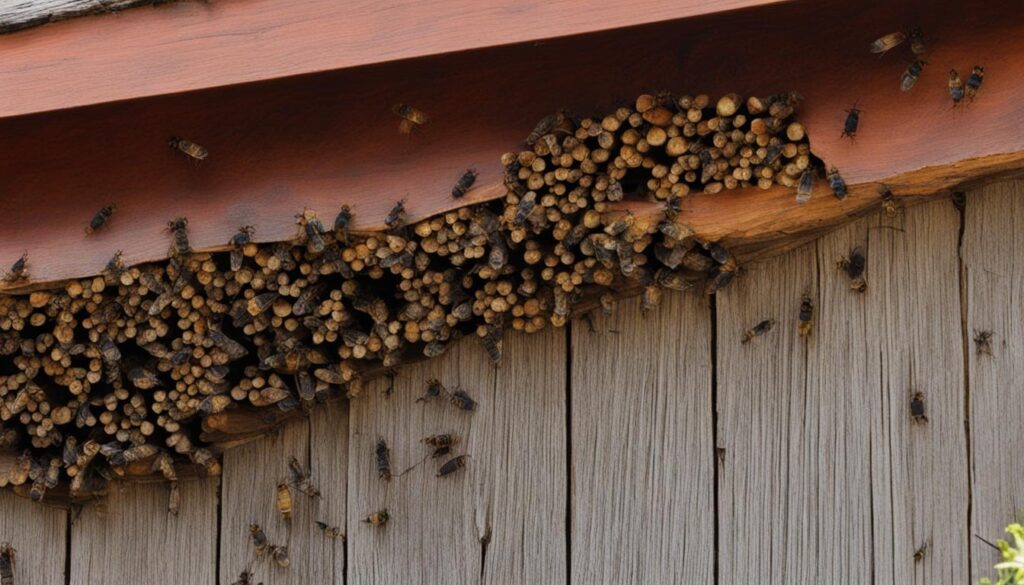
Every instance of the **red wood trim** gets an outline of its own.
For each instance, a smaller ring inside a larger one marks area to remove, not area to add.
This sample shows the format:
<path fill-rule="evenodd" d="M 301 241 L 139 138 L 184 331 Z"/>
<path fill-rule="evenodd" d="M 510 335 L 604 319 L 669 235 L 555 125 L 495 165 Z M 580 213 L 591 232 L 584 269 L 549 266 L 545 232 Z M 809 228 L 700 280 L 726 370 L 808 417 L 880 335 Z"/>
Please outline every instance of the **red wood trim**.
<path fill-rule="evenodd" d="M 412 58 L 579 34 L 772 3 L 779 0 L 634 0 L 629 2 L 600 0 L 392 0 L 303 0 L 295 3 L 276 0 L 215 0 L 207 3 L 183 1 L 160 6 L 85 18 L 0 37 L 0 88 L 0 117 L 4 117 L 251 82 Z"/>

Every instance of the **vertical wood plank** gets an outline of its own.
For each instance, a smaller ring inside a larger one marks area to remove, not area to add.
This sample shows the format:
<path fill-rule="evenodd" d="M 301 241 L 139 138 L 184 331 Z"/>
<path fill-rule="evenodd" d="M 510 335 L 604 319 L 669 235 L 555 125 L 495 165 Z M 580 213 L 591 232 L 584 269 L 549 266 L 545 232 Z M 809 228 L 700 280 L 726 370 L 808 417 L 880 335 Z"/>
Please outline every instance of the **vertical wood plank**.
<path fill-rule="evenodd" d="M 309 465 L 314 483 L 323 494 L 318 500 L 310 501 L 305 496 L 295 493 L 302 505 L 311 504 L 314 512 L 312 519 L 345 530 L 347 522 L 349 407 L 348 400 L 343 400 L 336 404 L 330 403 L 314 410 L 310 417 L 310 460 Z M 346 544 L 344 539 L 331 539 L 318 532 L 312 537 L 308 556 L 316 566 L 331 567 L 330 572 L 322 575 L 319 583 L 337 585 L 345 583 Z"/>
<path fill-rule="evenodd" d="M 150 583 L 214 583 L 216 579 L 217 505 L 217 477 L 193 481 L 181 481 L 179 486 L 181 498 L 180 513 L 176 518 L 167 511 L 169 487 L 163 484 L 113 483 L 105 502 L 87 504 L 72 524 L 71 563 L 71 585 L 82 585 L 98 583 L 121 584 Z"/>
<path fill-rule="evenodd" d="M 713 458 L 711 384 L 711 327 L 707 302 L 697 294 L 666 294 L 662 307 L 642 318 L 638 298 L 621 302 L 612 317 L 594 316 L 594 333 L 580 320 L 572 329 L 572 400 L 571 582 L 576 583 L 709 583 L 713 581 L 714 539 Z"/>
<path fill-rule="evenodd" d="M 1024 512 L 1024 463 L 1019 455 L 1024 446 L 1024 435 L 1019 430 L 1024 414 L 1024 310 L 1020 304 L 1024 289 L 1024 181 L 1009 181 L 988 186 L 968 194 L 962 248 L 967 309 L 966 328 L 969 362 L 969 390 L 972 478 L 972 515 L 971 532 L 994 542 L 996 538 L 1007 538 L 1002 529 Z M 998 553 L 971 536 L 972 580 L 993 575 L 992 567 L 998 560 Z M 991 355 L 979 354 L 973 339 L 981 331 L 992 331 Z"/>
<path fill-rule="evenodd" d="M 830 483 L 831 470 L 822 468 L 819 432 L 831 434 L 831 428 L 819 429 L 814 414 L 833 407 L 832 391 L 819 396 L 819 389 L 808 384 L 807 357 L 824 335 L 817 311 L 821 303 L 815 292 L 817 274 L 814 244 L 771 260 L 748 266 L 738 281 L 717 296 L 717 369 L 718 448 L 725 450 L 719 461 L 719 575 L 722 583 L 782 583 L 815 582 L 822 568 L 846 550 L 829 550 L 821 540 L 828 528 L 828 518 L 821 518 L 818 484 Z M 814 298 L 816 312 L 815 330 L 807 341 L 799 337 L 797 329 L 801 297 L 806 292 Z M 776 327 L 761 336 L 742 344 L 743 333 L 765 319 L 775 319 Z M 857 541 L 860 535 L 849 535 Z"/>
<path fill-rule="evenodd" d="M 395 379 L 393 395 L 385 396 L 386 380 L 375 381 L 350 407 L 349 583 L 442 583 L 521 582 L 564 583 L 566 562 L 565 535 L 566 460 L 564 332 L 552 330 L 529 336 L 508 334 L 502 367 L 495 370 L 476 341 L 469 338 L 454 345 L 443 357 L 403 368 Z M 447 478 L 434 477 L 443 460 L 428 459 L 429 450 L 419 442 L 424 436 L 450 432 L 461 438 L 453 453 L 471 455 L 466 468 Z M 476 413 L 462 412 L 442 400 L 417 404 L 429 378 L 438 378 L 451 389 L 460 386 L 479 402 Z M 373 447 L 380 436 L 390 445 L 393 471 L 398 474 L 418 463 L 413 469 L 385 484 L 377 476 Z M 386 527 L 377 528 L 361 522 L 369 513 L 387 507 L 392 518 Z"/>
<path fill-rule="evenodd" d="M 306 419 L 287 424 L 275 434 L 227 451 L 224 456 L 221 522 L 220 583 L 233 583 L 243 569 L 251 568 L 257 580 L 267 584 L 304 583 L 329 583 L 341 577 L 335 575 L 335 557 L 324 553 L 323 535 L 314 524 L 319 515 L 320 503 L 293 490 L 293 517 L 286 523 L 276 508 L 276 486 L 289 478 L 288 465 L 292 456 L 307 465 L 310 460 L 310 421 Z M 282 568 L 269 559 L 257 560 L 248 530 L 250 523 L 258 523 L 264 530 L 271 545 L 288 545 L 291 562 L 290 568 Z M 313 478 L 325 499 L 337 497 L 334 485 L 324 480 L 330 477 L 344 477 L 346 472 L 330 473 L 330 464 L 313 470 Z M 334 454 L 333 461 L 339 461 L 341 456 Z M 327 445 L 317 445 L 327 453 Z M 321 408 L 335 408 L 334 403 Z"/>
<path fill-rule="evenodd" d="M 0 494 L 0 542 L 9 542 L 16 550 L 15 584 L 20 585 L 61 585 L 65 583 L 65 566 L 68 511 L 35 504 L 4 489 Z"/>
<path fill-rule="evenodd" d="M 869 436 L 874 462 L 872 468 L 873 502 L 891 502 L 890 516 L 875 515 L 875 532 L 884 538 L 875 545 L 876 583 L 958 584 L 968 582 L 968 482 L 964 363 L 959 282 L 959 216 L 950 201 L 939 201 L 910 209 L 895 221 L 874 217 L 868 232 L 868 275 L 869 287 L 867 320 L 869 352 L 880 355 L 882 412 L 869 414 L 876 423 Z M 922 391 L 928 423 L 914 423 L 910 413 L 911 395 Z M 926 546 L 923 558 L 917 560 L 914 553 Z"/>

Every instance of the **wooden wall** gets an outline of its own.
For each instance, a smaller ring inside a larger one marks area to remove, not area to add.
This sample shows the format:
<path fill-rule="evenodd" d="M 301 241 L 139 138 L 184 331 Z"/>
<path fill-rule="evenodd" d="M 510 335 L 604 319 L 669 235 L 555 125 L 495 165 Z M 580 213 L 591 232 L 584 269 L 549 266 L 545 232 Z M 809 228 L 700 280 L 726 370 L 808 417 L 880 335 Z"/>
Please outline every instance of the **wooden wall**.
<path fill-rule="evenodd" d="M 0 494 L 0 537 L 18 548 L 17 584 L 106 583 L 230 583 L 247 567 L 266 585 L 282 583 L 895 583 L 964 584 L 988 573 L 996 555 L 973 534 L 993 540 L 1024 506 L 1022 369 L 1024 356 L 1024 182 L 1008 182 L 970 192 L 962 214 L 947 200 L 913 208 L 894 218 L 868 217 L 782 257 L 746 267 L 737 282 L 712 301 L 694 294 L 669 295 L 660 309 L 642 317 L 636 299 L 621 302 L 614 313 L 534 336 L 509 336 L 504 364 L 495 371 L 476 343 L 463 342 L 437 361 L 408 367 L 391 384 L 381 379 L 350 403 L 334 405 L 225 456 L 223 478 L 185 485 L 180 516 L 165 512 L 167 487 L 128 484 L 79 514 L 38 507 L 7 493 Z M 324 496 L 315 502 L 297 494 L 294 519 L 278 519 L 272 498 L 292 455 L 310 466 Z M 441 479 L 419 438 L 450 431 L 463 438 L 456 451 L 472 456 L 465 470 Z M 430 376 L 465 389 L 480 403 L 474 414 L 417 399 Z M 290 546 L 290 569 L 254 560 L 246 529 L 250 521 L 262 524 L 272 542 Z M 834 263 L 857 245 L 866 252 L 868 289 L 858 295 Z M 385 484 L 376 478 L 372 448 L 379 436 L 389 441 L 396 478 Z M 798 310 L 804 293 L 815 301 L 814 331 L 806 340 L 797 334 Z M 314 526 L 315 519 L 346 528 L 347 542 L 326 539 Z M 778 322 L 769 333 L 742 344 L 744 330 L 768 317 Z M 387 528 L 373 528 L 360 519 L 385 506 L 393 517 Z M 922 392 L 928 423 L 913 421 L 909 409 L 913 393 Z M 981 331 L 993 332 L 992 354 L 980 352 L 973 338 Z"/>

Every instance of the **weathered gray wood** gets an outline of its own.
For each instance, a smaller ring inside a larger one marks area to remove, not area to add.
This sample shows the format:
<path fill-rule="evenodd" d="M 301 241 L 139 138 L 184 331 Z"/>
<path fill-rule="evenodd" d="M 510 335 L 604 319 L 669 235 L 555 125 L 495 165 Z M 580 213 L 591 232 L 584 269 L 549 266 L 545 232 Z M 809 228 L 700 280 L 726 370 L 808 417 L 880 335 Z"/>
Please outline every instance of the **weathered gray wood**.
<path fill-rule="evenodd" d="M 171 0 L 0 0 L 0 33 L 7 33 L 48 23 L 94 14 L 107 13 L 145 5 L 163 3 Z"/>
<path fill-rule="evenodd" d="M 71 585 L 158 583 L 212 583 L 216 580 L 217 504 L 217 478 L 180 482 L 181 507 L 176 518 L 167 511 L 169 488 L 163 484 L 113 483 L 105 501 L 87 504 L 72 524 L 71 561 Z"/>
<path fill-rule="evenodd" d="M 1024 445 L 1024 433 L 1020 433 L 1020 423 L 1024 418 L 1024 312 L 1021 305 L 1024 281 L 1024 182 L 1014 181 L 991 185 L 968 195 L 962 247 L 968 355 L 972 480 L 972 513 L 971 532 L 993 542 L 998 538 L 1007 538 L 1002 529 L 1024 512 L 1024 463 L 1019 454 Z M 999 554 L 971 535 L 972 581 L 993 574 L 992 567 Z M 973 339 L 981 331 L 992 331 L 991 355 L 980 355 Z"/>
<path fill-rule="evenodd" d="M 872 469 L 869 478 L 873 487 L 876 583 L 900 583 L 959 584 L 968 582 L 968 482 L 964 363 L 959 286 L 959 216 L 951 202 L 939 201 L 908 210 L 899 220 L 889 223 L 878 217 L 870 225 L 867 239 L 869 292 L 866 324 L 869 355 L 879 355 L 882 406 L 864 413 L 874 424 L 870 434 Z M 928 424 L 913 423 L 909 412 L 912 393 L 923 392 Z M 914 560 L 915 552 L 927 544 L 923 560 Z"/>
<path fill-rule="evenodd" d="M 56 508 L 44 507 L 4 490 L 0 492 L 0 542 L 9 542 L 16 550 L 15 584 L 20 585 L 61 585 L 66 582 L 64 578 L 68 512 Z"/>
<path fill-rule="evenodd" d="M 276 486 L 289 479 L 288 464 L 293 456 L 305 465 L 309 465 L 311 424 L 308 419 L 289 422 L 276 434 L 227 451 L 224 456 L 221 523 L 220 579 L 222 583 L 233 583 L 243 569 L 251 568 L 257 579 L 267 584 L 341 582 L 336 555 L 324 553 L 329 548 L 334 549 L 338 544 L 324 542 L 324 534 L 314 525 L 317 519 L 337 518 L 345 509 L 341 499 L 345 497 L 344 441 L 337 438 L 317 443 L 317 468 L 312 469 L 313 478 L 328 503 L 316 501 L 292 489 L 293 513 L 291 520 L 286 522 L 278 512 L 276 504 Z M 280 568 L 269 558 L 257 559 L 249 535 L 249 526 L 252 522 L 262 526 L 271 544 L 289 546 L 290 568 Z M 318 437 L 326 437 L 326 429 L 319 429 Z M 333 404 L 321 408 L 340 408 Z M 318 425 L 330 419 L 317 421 Z"/>
<path fill-rule="evenodd" d="M 438 359 L 404 368 L 395 379 L 393 395 L 385 397 L 386 379 L 375 382 L 351 404 L 349 498 L 349 583 L 359 585 L 367 583 L 565 583 L 566 539 L 565 332 L 553 330 L 530 336 L 506 335 L 504 364 L 496 371 L 475 339 L 462 340 Z M 446 478 L 434 476 L 445 458 L 434 461 L 420 439 L 436 433 L 456 433 L 461 440 L 452 453 L 471 455 L 465 468 Z M 416 402 L 433 376 L 453 390 L 460 386 L 479 402 L 477 412 L 463 412 L 444 401 Z M 394 474 L 419 465 L 386 483 L 378 479 L 373 448 L 379 436 L 389 443 Z M 392 516 L 387 526 L 379 528 L 361 522 L 367 515 L 386 507 Z"/>
<path fill-rule="evenodd" d="M 711 340 L 710 315 L 705 298 L 690 294 L 666 294 L 662 307 L 641 318 L 638 298 L 622 302 L 611 317 L 594 316 L 594 333 L 584 321 L 575 321 L 572 329 L 571 390 L 572 473 L 571 507 L 571 582 L 576 583 L 712 583 L 714 559 L 714 453 L 712 437 Z"/>
<path fill-rule="evenodd" d="M 311 503 L 303 495 L 295 494 L 301 505 L 313 503 L 314 519 L 345 530 L 347 521 L 349 406 L 347 400 L 318 407 L 310 416 L 310 466 L 313 480 L 321 491 L 322 497 Z M 346 554 L 345 539 L 331 539 L 318 532 L 311 540 L 308 557 L 317 565 L 333 567 L 330 574 L 323 576 L 318 583 L 340 585 L 344 582 Z"/>

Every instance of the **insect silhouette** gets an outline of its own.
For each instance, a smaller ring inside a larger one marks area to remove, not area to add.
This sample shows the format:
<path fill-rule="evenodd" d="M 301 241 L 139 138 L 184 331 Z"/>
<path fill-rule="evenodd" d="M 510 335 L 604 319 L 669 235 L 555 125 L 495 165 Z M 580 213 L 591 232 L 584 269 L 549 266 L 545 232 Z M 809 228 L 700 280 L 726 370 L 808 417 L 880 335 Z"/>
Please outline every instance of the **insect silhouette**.
<path fill-rule="evenodd" d="M 847 196 L 847 186 L 838 169 L 832 166 L 827 174 L 827 178 L 829 182 L 831 190 L 836 198 L 842 200 Z"/>
<path fill-rule="evenodd" d="M 965 90 L 965 97 L 970 101 L 974 100 L 982 83 L 984 76 L 984 68 L 977 65 L 973 67 L 972 72 L 966 83 Z"/>
<path fill-rule="evenodd" d="M 466 460 L 470 457 L 467 455 L 461 455 L 453 458 L 444 463 L 440 468 L 437 474 L 437 477 L 442 477 L 450 475 L 462 468 L 466 466 Z"/>
<path fill-rule="evenodd" d="M 859 126 L 859 117 L 862 110 L 858 108 L 856 102 L 853 107 L 847 111 L 847 116 L 844 122 L 844 128 L 841 137 L 850 137 L 852 140 L 855 136 Z"/>
<path fill-rule="evenodd" d="M 457 198 L 463 197 L 470 189 L 476 181 L 478 174 L 475 169 L 468 169 L 458 180 L 451 191 L 452 197 Z"/>
<path fill-rule="evenodd" d="M 177 137 L 171 137 L 168 142 L 170 147 L 183 153 L 194 160 L 199 161 L 205 160 L 209 154 L 207 149 L 191 141 Z"/>
<path fill-rule="evenodd" d="M 982 331 L 977 331 L 974 340 L 976 347 L 976 354 L 979 356 L 993 356 L 992 347 L 993 331 L 984 330 Z"/>
<path fill-rule="evenodd" d="M 916 83 L 926 62 L 921 60 L 918 60 L 911 63 L 901 75 L 900 86 L 901 91 L 906 92 L 910 91 Z"/>
<path fill-rule="evenodd" d="M 19 282 L 28 278 L 28 268 L 27 270 L 28 256 L 26 251 L 11 267 L 9 271 L 4 275 L 3 280 L 4 283 L 11 284 Z"/>
<path fill-rule="evenodd" d="M 382 527 L 386 525 L 390 518 L 388 510 L 386 508 L 372 513 L 362 521 L 373 526 Z"/>
<path fill-rule="evenodd" d="M 918 391 L 912 394 L 910 401 L 910 414 L 913 422 L 920 424 L 925 424 L 929 422 L 928 417 L 927 419 L 923 392 Z"/>
<path fill-rule="evenodd" d="M 871 53 L 882 55 L 904 42 L 906 39 L 906 35 L 901 32 L 892 32 L 877 39 L 871 43 L 869 48 Z"/>
<path fill-rule="evenodd" d="M 114 213 L 118 210 L 115 204 L 112 203 L 100 209 L 91 220 L 89 225 L 85 230 L 87 234 L 91 234 L 103 227 Z"/>
<path fill-rule="evenodd" d="M 951 69 L 949 75 L 948 88 L 954 107 L 960 103 L 964 96 L 964 87 L 961 79 L 956 69 Z"/>
<path fill-rule="evenodd" d="M 743 335 L 740 342 L 744 344 L 748 343 L 756 337 L 763 335 L 772 329 L 777 322 L 773 319 L 767 319 L 760 322 L 753 327 L 747 330 Z"/>

